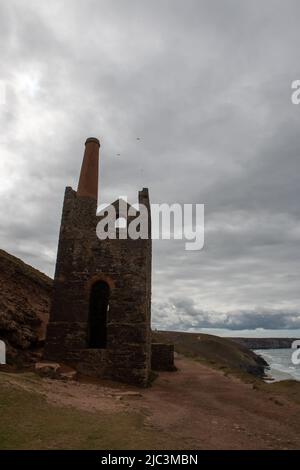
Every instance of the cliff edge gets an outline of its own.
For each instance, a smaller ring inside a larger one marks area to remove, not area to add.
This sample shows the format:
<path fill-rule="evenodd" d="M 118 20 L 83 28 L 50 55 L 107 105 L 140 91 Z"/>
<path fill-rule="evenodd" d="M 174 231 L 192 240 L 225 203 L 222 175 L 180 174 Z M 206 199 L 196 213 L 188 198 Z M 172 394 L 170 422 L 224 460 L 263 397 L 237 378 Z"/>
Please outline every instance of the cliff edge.
<path fill-rule="evenodd" d="M 42 344 L 45 337 L 45 331 L 48 320 L 52 287 L 52 281 L 49 277 L 25 263 L 16 257 L 9 254 L 3 250 L 0 250 L 0 339 L 5 341 L 7 348 L 7 362 L 10 363 L 18 362 L 19 359 L 30 359 L 31 351 Z"/>

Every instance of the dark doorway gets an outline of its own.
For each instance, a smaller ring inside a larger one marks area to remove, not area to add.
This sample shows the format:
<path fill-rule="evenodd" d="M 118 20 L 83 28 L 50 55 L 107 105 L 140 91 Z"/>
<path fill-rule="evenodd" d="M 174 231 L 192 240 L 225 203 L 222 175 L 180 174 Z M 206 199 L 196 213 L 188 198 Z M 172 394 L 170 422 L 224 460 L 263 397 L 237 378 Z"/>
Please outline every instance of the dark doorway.
<path fill-rule="evenodd" d="M 107 314 L 109 299 L 109 293 L 110 289 L 107 283 L 103 281 L 99 281 L 92 286 L 90 297 L 89 316 L 89 348 L 106 348 L 107 338 Z"/>

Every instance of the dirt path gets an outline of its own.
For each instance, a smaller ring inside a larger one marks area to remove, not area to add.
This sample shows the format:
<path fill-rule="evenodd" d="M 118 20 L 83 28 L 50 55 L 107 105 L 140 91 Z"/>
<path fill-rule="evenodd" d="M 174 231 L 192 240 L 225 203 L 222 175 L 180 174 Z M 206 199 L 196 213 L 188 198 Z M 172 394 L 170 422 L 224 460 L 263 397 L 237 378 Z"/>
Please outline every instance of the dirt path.
<path fill-rule="evenodd" d="M 189 442 L 191 447 L 201 449 L 271 449 L 300 448 L 300 406 L 262 391 L 254 390 L 252 384 L 246 384 L 233 377 L 226 377 L 223 373 L 204 366 L 196 362 L 181 358 L 177 363 L 179 369 L 178 373 L 163 373 L 152 389 L 147 390 L 143 393 L 146 409 L 151 413 L 148 419 L 154 426 L 158 426 L 170 432 L 175 440 L 182 439 Z"/>
<path fill-rule="evenodd" d="M 200 449 L 283 449 L 300 448 L 300 406 L 286 399 L 264 391 L 254 389 L 252 384 L 246 384 L 231 376 L 227 377 L 220 371 L 214 370 L 192 360 L 182 358 L 177 360 L 178 372 L 172 373 L 161 373 L 151 388 L 143 390 L 102 381 L 91 383 L 55 381 L 43 378 L 38 387 L 39 392 L 46 396 L 48 401 L 57 405 L 73 407 L 91 412 L 99 411 L 108 413 L 129 412 L 141 413 L 145 419 L 145 428 L 156 429 L 168 437 L 168 447 Z M 37 391 L 35 380 L 28 380 L 20 385 L 20 380 L 12 374 L 10 378 L 15 384 Z"/>

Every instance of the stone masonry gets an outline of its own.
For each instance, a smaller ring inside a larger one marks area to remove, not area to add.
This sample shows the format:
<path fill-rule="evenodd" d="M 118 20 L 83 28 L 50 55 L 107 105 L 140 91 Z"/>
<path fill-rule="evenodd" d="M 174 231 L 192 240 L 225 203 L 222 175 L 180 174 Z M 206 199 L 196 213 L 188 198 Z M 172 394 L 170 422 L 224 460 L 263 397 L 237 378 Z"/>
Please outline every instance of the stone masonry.
<path fill-rule="evenodd" d="M 61 361 L 74 367 L 83 374 L 113 379 L 144 387 L 149 384 L 151 368 L 151 265 L 152 256 L 151 233 L 151 216 L 148 189 L 144 188 L 138 195 L 139 203 L 148 207 L 148 239 L 111 239 L 99 240 L 96 233 L 96 227 L 100 219 L 96 214 L 98 191 L 98 169 L 100 144 L 97 138 L 89 138 L 86 142 L 84 155 L 77 192 L 68 186 L 65 192 L 55 274 L 53 299 L 47 331 L 44 358 L 48 360 Z M 127 210 L 130 206 L 124 202 L 115 201 L 114 206 L 118 208 L 126 205 Z M 127 218 L 128 222 L 138 216 L 138 212 L 134 210 L 135 215 Z M 117 217 L 122 217 L 123 211 L 121 215 L 117 210 Z"/>
<path fill-rule="evenodd" d="M 99 240 L 96 234 L 96 226 L 100 219 L 96 214 L 98 190 L 98 167 L 100 143 L 95 137 L 86 140 L 84 155 L 77 192 L 68 186 L 65 191 L 54 283 L 54 291 L 49 323 L 47 329 L 44 358 L 48 360 L 60 361 L 71 365 L 84 374 L 113 379 L 140 386 L 148 386 L 151 369 L 151 249 L 151 219 L 148 189 L 144 188 L 138 195 L 139 202 L 148 207 L 148 239 L 111 239 Z M 113 204 L 118 208 L 118 200 Z M 138 216 L 138 211 L 131 219 Z"/>

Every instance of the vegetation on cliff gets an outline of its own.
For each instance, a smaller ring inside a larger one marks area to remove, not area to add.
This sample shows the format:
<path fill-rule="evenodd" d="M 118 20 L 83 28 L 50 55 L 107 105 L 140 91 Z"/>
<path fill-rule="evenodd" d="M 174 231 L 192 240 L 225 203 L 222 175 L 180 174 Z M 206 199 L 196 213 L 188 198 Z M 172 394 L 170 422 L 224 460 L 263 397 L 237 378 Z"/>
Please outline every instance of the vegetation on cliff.
<path fill-rule="evenodd" d="M 44 274 L 33 268 L 19 259 L 0 249 L 0 339 L 4 340 L 7 346 L 7 359 L 9 363 L 14 363 L 22 361 L 24 359 L 30 359 L 30 351 L 44 341 L 45 327 L 48 320 L 52 287 L 52 280 Z"/>
<path fill-rule="evenodd" d="M 246 373 L 260 377 L 264 375 L 264 369 L 267 365 L 265 360 L 244 346 L 237 343 L 229 339 L 206 334 L 194 333 L 162 331 L 153 331 L 153 340 L 157 342 L 165 342 L 174 344 L 175 350 L 179 354 L 199 360 L 211 366 L 233 372 L 240 373 Z"/>

